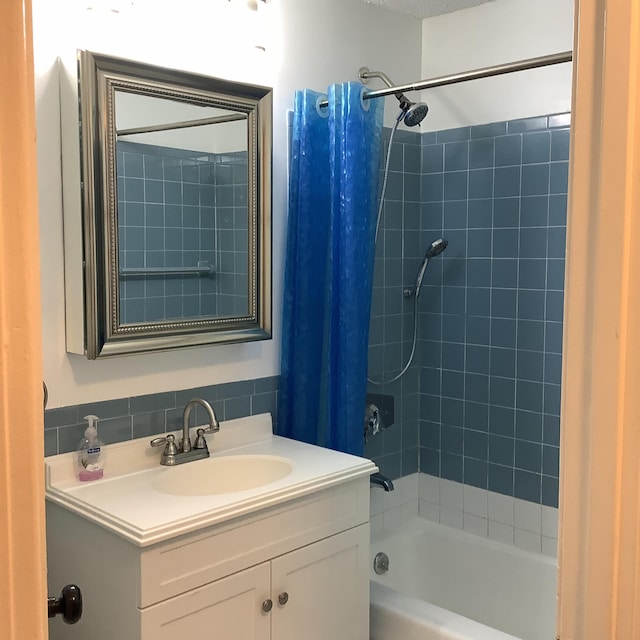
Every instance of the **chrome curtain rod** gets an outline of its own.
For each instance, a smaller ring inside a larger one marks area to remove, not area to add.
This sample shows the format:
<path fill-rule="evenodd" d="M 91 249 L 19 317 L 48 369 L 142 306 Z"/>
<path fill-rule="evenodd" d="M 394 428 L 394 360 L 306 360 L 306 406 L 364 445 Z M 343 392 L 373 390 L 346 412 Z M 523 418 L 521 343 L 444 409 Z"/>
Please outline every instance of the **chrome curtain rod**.
<path fill-rule="evenodd" d="M 230 114 L 221 116 L 178 122 L 167 124 L 155 125 L 117 130 L 116 134 L 120 136 L 181 129 L 235 121 L 248 119 L 246 114 Z"/>
<path fill-rule="evenodd" d="M 505 74 L 564 63 L 572 61 L 572 50 L 558 53 L 483 68 L 419 81 L 415 83 L 405 84 L 364 93 L 362 99 L 371 99 L 411 91 L 416 91 L 454 84 L 471 80 L 491 77 Z M 328 101 L 324 100 L 319 103 L 319 107 L 328 107 Z"/>

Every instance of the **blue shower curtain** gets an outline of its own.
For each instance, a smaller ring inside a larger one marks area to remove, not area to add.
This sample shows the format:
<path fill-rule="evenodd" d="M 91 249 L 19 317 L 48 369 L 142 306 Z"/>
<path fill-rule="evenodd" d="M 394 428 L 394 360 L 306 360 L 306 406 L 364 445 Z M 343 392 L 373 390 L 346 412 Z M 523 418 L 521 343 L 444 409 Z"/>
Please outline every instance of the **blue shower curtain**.
<path fill-rule="evenodd" d="M 295 99 L 290 168 L 288 230 L 283 307 L 283 331 L 278 423 L 278 434 L 357 455 L 363 453 L 364 408 L 366 392 L 367 352 L 373 270 L 378 175 L 383 117 L 383 100 L 362 101 L 363 86 L 356 82 L 330 86 L 327 97 L 311 90 L 296 91 Z M 328 97 L 329 108 L 318 108 L 319 102 Z"/>

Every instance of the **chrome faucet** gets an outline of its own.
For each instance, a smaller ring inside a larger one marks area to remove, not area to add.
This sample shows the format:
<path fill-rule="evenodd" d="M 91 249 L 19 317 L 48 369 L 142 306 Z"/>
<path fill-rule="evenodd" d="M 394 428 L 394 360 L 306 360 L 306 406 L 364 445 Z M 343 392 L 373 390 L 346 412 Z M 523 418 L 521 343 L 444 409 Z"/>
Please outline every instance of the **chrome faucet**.
<path fill-rule="evenodd" d="M 189 435 L 189 419 L 192 409 L 199 404 L 206 410 L 209 420 L 209 424 L 207 428 L 203 430 L 203 435 L 198 432 L 194 449 L 206 448 L 206 442 L 203 437 L 204 433 L 214 433 L 219 431 L 219 423 L 211 405 L 204 399 L 197 398 L 189 401 L 185 407 L 183 414 L 183 434 L 180 446 L 181 452 L 185 453 L 191 451 L 192 447 Z"/>
<path fill-rule="evenodd" d="M 182 438 L 178 444 L 174 441 L 176 437 L 172 434 L 155 438 L 150 443 L 153 448 L 164 444 L 165 448 L 161 457 L 161 465 L 172 466 L 209 457 L 209 450 L 203 434 L 219 432 L 220 426 L 212 406 L 204 399 L 197 398 L 189 401 L 185 407 L 183 414 L 183 433 Z M 207 411 L 209 422 L 207 428 L 197 428 L 196 439 L 192 448 L 189 433 L 189 419 L 192 409 L 199 404 Z"/>

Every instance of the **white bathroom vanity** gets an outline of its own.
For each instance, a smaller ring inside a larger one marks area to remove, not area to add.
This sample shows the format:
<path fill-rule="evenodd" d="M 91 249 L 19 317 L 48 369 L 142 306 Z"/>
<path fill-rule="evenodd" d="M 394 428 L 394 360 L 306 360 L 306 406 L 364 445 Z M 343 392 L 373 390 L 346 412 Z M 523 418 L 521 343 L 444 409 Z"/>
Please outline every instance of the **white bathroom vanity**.
<path fill-rule="evenodd" d="M 220 433 L 208 437 L 211 457 L 175 467 L 161 467 L 160 452 L 143 439 L 109 446 L 105 478 L 87 483 L 75 479 L 72 453 L 46 458 L 47 546 L 50 590 L 70 581 L 82 589 L 85 612 L 76 626 L 55 618 L 50 623 L 51 640 L 201 640 L 215 638 L 222 640 L 367 640 L 369 636 L 369 475 L 378 469 L 367 460 L 272 435 L 270 415 L 261 415 L 221 423 Z"/>

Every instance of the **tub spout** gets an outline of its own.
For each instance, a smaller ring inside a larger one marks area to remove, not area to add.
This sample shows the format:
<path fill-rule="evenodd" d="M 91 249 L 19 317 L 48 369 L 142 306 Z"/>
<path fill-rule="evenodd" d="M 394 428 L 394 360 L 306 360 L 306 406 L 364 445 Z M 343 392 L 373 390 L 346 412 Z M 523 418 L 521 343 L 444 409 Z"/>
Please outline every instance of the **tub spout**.
<path fill-rule="evenodd" d="M 382 487 L 386 492 L 394 491 L 394 486 L 392 481 L 388 478 L 381 474 L 382 473 L 377 472 L 370 476 L 370 484 L 373 485 Z"/>

